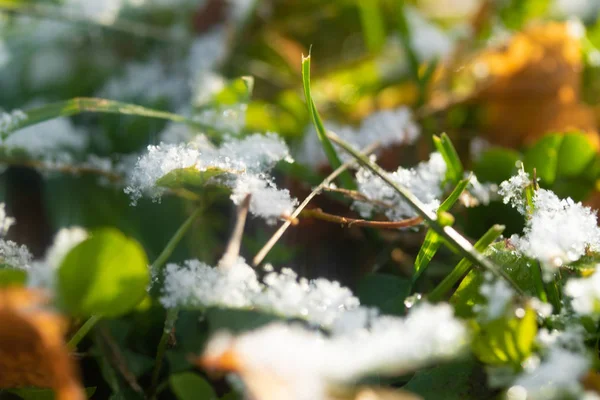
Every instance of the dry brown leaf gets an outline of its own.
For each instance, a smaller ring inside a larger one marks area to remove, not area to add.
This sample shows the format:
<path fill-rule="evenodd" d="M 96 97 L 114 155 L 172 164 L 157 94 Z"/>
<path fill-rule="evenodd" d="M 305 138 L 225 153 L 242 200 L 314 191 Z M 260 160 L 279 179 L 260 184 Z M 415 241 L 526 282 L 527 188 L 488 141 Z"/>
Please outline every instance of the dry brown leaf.
<path fill-rule="evenodd" d="M 472 65 L 473 74 L 480 78 L 480 90 L 475 100 L 483 106 L 483 129 L 488 139 L 495 144 L 512 147 L 518 147 L 534 142 L 546 133 L 578 130 L 589 133 L 592 143 L 597 147 L 597 121 L 593 109 L 581 101 L 581 76 L 583 67 L 580 42 L 573 32 L 573 25 L 569 23 L 553 22 L 531 26 L 522 32 L 515 34 L 505 46 L 485 51 L 476 58 Z"/>
<path fill-rule="evenodd" d="M 81 400 L 86 398 L 75 368 L 63 339 L 67 325 L 65 319 L 56 313 L 45 308 L 48 299 L 42 292 L 20 288 L 7 288 L 0 291 L 0 388 L 11 388 L 32 386 L 37 387 L 51 388 L 55 390 L 57 400 Z"/>

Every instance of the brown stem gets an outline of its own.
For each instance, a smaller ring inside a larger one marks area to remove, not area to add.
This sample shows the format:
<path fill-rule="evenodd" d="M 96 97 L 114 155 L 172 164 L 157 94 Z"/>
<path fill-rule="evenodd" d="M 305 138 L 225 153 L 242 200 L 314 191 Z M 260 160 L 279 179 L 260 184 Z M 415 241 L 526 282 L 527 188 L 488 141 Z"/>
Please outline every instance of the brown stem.
<path fill-rule="evenodd" d="M 329 222 L 341 224 L 341 225 L 354 226 L 369 227 L 381 229 L 395 229 L 413 227 L 421 224 L 423 220 L 420 216 L 414 217 L 399 221 L 376 221 L 350 218 L 327 213 L 322 211 L 320 208 L 315 208 L 311 209 L 302 210 L 301 216 L 307 218 L 313 218 Z"/>
<path fill-rule="evenodd" d="M 388 203 L 370 198 L 359 192 L 354 190 L 350 190 L 342 188 L 330 187 L 325 187 L 322 191 L 330 192 L 339 193 L 357 201 L 365 202 L 380 206 L 386 208 L 391 208 L 394 206 Z"/>

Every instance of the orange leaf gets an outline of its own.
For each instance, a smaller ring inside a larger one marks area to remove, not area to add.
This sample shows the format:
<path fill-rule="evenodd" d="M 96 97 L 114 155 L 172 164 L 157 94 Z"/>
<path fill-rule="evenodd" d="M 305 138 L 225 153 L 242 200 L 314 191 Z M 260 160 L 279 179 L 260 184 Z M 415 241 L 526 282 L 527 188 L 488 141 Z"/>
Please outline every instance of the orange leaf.
<path fill-rule="evenodd" d="M 55 390 L 57 400 L 81 400 L 86 398 L 78 378 L 74 364 L 63 341 L 63 336 L 66 329 L 66 320 L 56 313 L 45 308 L 49 299 L 41 292 L 20 288 L 0 289 L 0 388 L 10 388 L 31 386 L 51 388 Z"/>

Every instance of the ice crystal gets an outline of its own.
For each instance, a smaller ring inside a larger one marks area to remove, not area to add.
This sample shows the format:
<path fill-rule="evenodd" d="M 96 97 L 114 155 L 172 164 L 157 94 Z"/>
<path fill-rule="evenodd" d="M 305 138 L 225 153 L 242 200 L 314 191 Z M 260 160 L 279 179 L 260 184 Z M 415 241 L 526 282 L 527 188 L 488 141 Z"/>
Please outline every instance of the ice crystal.
<path fill-rule="evenodd" d="M 4 203 L 0 203 L 0 236 L 5 236 L 10 228 L 15 223 L 15 219 L 6 215 L 5 205 Z"/>
<path fill-rule="evenodd" d="M 600 230 L 597 225 L 596 213 L 588 207 L 583 206 L 580 202 L 576 203 L 571 198 L 561 199 L 549 190 L 540 189 L 535 192 L 533 199 L 534 209 L 532 215 L 526 222 L 526 226 L 521 237 L 513 235 L 511 242 L 519 251 L 532 258 L 540 260 L 545 267 L 561 266 L 562 264 L 576 261 L 584 255 L 588 249 L 596 251 L 600 248 Z"/>
<path fill-rule="evenodd" d="M 181 268 L 174 263 L 167 266 L 161 302 L 166 308 L 181 307 L 209 307 L 216 306 L 238 308 L 253 308 L 285 317 L 305 319 L 311 325 L 332 328 L 346 312 L 358 310 L 360 305 L 358 300 L 348 288 L 341 286 L 338 282 L 321 279 L 311 280 L 300 278 L 290 269 L 284 269 L 280 272 L 269 272 L 261 283 L 254 269 L 247 265 L 242 258 L 234 265 L 227 267 L 213 267 L 195 260 L 186 261 Z M 362 316 L 353 314 L 354 321 L 361 320 L 360 324 L 353 323 L 356 328 L 364 328 L 369 321 Z M 351 323 L 348 319 L 343 323 L 347 326 Z M 338 332 L 343 329 L 338 325 Z"/>
<path fill-rule="evenodd" d="M 600 269 L 597 267 L 595 272 L 591 276 L 584 278 L 573 278 L 568 280 L 565 287 L 565 294 L 572 298 L 571 304 L 575 312 L 584 315 L 591 315 L 600 311 Z"/>
<path fill-rule="evenodd" d="M 212 338 L 203 354 L 203 363 L 208 366 L 219 366 L 220 360 L 229 357 L 236 363 L 235 372 L 242 378 L 251 398 L 283 398 L 293 400 L 323 400 L 328 398 L 328 391 L 334 387 L 351 384 L 368 375 L 400 375 L 430 363 L 455 356 L 464 349 L 468 339 L 467 331 L 463 324 L 454 318 L 452 308 L 445 304 L 435 306 L 424 304 L 412 310 L 406 318 L 390 317 L 381 318 L 369 329 L 331 337 L 296 326 L 277 323 L 234 337 L 227 333 L 219 333 Z"/>
<path fill-rule="evenodd" d="M 510 204 L 522 214 L 526 214 L 526 201 L 524 191 L 527 186 L 531 184 L 531 180 L 528 173 L 525 172 L 521 169 L 519 169 L 518 174 L 512 177 L 508 180 L 501 183 L 498 193 L 503 197 L 504 204 Z"/>
<path fill-rule="evenodd" d="M 409 29 L 411 33 L 411 46 L 419 60 L 424 61 L 435 59 L 442 59 L 449 55 L 454 46 L 451 37 L 434 24 L 423 17 L 416 9 L 407 7 L 405 11 Z"/>
<path fill-rule="evenodd" d="M 12 131 L 24 121 L 27 119 L 27 115 L 22 111 L 17 109 L 12 111 L 8 113 L 0 113 L 0 135 L 4 136 L 5 135 Z"/>
<path fill-rule="evenodd" d="M 260 135 L 256 134 L 244 138 L 227 141 L 218 148 L 211 145 L 208 141 L 200 140 L 185 144 L 161 144 L 157 146 L 148 146 L 148 152 L 139 158 L 135 166 L 129 175 L 129 184 L 125 190 L 135 203 L 145 192 L 155 199 L 163 195 L 164 189 L 156 186 L 157 180 L 174 170 L 184 168 L 195 168 L 200 172 L 214 167 L 228 172 L 227 176 L 219 178 L 218 182 L 232 189 L 231 199 L 238 205 L 248 193 L 252 195 L 250 209 L 253 214 L 262 217 L 271 223 L 281 216 L 290 215 L 297 201 L 291 198 L 288 190 L 278 190 L 267 172 L 280 160 L 292 161 L 286 144 L 275 134 Z"/>
<path fill-rule="evenodd" d="M 25 245 L 20 245 L 10 240 L 0 239 L 0 264 L 5 264 L 13 268 L 26 270 L 30 267 L 33 257 Z"/>
<path fill-rule="evenodd" d="M 495 278 L 491 275 L 486 274 L 485 279 L 487 280 L 480 286 L 480 294 L 487 300 L 485 305 L 476 304 L 474 308 L 484 320 L 493 320 L 503 316 L 506 311 L 507 307 L 514 295 L 514 292 L 508 284 L 502 279 Z"/>
<path fill-rule="evenodd" d="M 408 190 L 432 210 L 436 210 L 440 203 L 440 198 L 443 193 L 441 185 L 445 177 L 446 165 L 440 153 L 432 153 L 429 160 L 421 163 L 414 168 L 407 169 L 400 167 L 397 171 L 389 173 L 389 177 L 396 183 Z M 359 191 L 372 201 L 383 203 L 383 205 L 379 205 L 372 202 L 355 201 L 354 206 L 363 217 L 368 217 L 375 211 L 384 213 L 391 220 L 399 220 L 416 215 L 410 205 L 402 199 L 397 192 L 380 178 L 367 169 L 361 168 L 356 175 Z"/>
<path fill-rule="evenodd" d="M 393 110 L 378 111 L 363 120 L 358 128 L 330 123 L 326 123 L 326 128 L 334 132 L 340 137 L 358 149 L 360 149 L 377 142 L 383 147 L 399 144 L 411 144 L 420 136 L 420 129 L 413 120 L 413 116 L 409 108 L 404 107 Z M 301 162 L 315 167 L 326 165 L 327 159 L 312 125 L 304 135 L 303 143 L 297 158 Z"/>

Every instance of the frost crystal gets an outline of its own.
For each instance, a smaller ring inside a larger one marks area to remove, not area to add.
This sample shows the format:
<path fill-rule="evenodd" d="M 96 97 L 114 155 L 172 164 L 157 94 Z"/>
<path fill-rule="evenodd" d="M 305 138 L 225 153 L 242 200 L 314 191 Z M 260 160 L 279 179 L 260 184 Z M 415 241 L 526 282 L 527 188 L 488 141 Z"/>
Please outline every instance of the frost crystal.
<path fill-rule="evenodd" d="M 0 145 L 8 151 L 13 151 L 18 149 L 26 151 L 31 156 L 41 158 L 49 162 L 63 161 L 68 162 L 72 161 L 72 156 L 68 151 L 81 151 L 87 146 L 88 138 L 80 129 L 75 128 L 69 119 L 65 118 L 56 118 L 19 130 L 0 142 Z"/>
<path fill-rule="evenodd" d="M 12 131 L 23 122 L 27 119 L 27 115 L 20 110 L 14 110 L 9 113 L 0 113 L 0 135 L 5 135 Z"/>
<path fill-rule="evenodd" d="M 337 282 L 332 282 L 325 279 L 308 280 L 297 276 L 292 270 L 283 269 L 281 273 L 269 272 L 261 283 L 254 269 L 249 266 L 240 258 L 237 263 L 227 268 L 220 267 L 214 268 L 196 260 L 186 261 L 182 267 L 169 263 L 167 266 L 161 302 L 166 308 L 183 307 L 208 307 L 215 306 L 239 308 L 253 308 L 287 317 L 304 319 L 309 323 L 317 326 L 332 327 L 345 312 L 359 309 L 359 301 L 348 288 L 342 286 Z M 368 322 L 363 318 L 361 328 Z"/>
<path fill-rule="evenodd" d="M 526 214 L 526 202 L 524 194 L 525 189 L 531 182 L 530 175 L 519 168 L 518 174 L 505 181 L 500 184 L 500 188 L 498 192 L 503 198 L 504 204 L 510 204 L 522 214 Z"/>
<path fill-rule="evenodd" d="M 299 327 L 277 323 L 234 337 L 226 333 L 216 334 L 209 343 L 202 358 L 204 365 L 218 367 L 221 359 L 230 358 L 236 366 L 234 371 L 242 378 L 252 398 L 277 398 L 295 400 L 324 400 L 329 398 L 328 391 L 336 386 L 350 384 L 367 375 L 399 375 L 433 362 L 455 356 L 464 349 L 468 339 L 467 331 L 463 324 L 454 318 L 452 308 L 446 304 L 436 305 L 423 304 L 415 308 L 406 318 L 383 317 L 375 322 L 371 328 L 331 337 Z"/>
<path fill-rule="evenodd" d="M 579 203 L 575 203 L 571 198 L 560 199 L 552 191 L 540 189 L 535 192 L 533 200 L 534 208 L 531 218 L 527 220 L 523 236 L 519 237 L 515 235 L 511 238 L 511 243 L 521 252 L 530 257 L 540 260 L 545 267 L 559 266 L 565 263 L 574 262 L 584 255 L 588 249 L 596 251 L 600 248 L 600 230 L 597 225 L 597 218 L 595 212 Z"/>
<path fill-rule="evenodd" d="M 409 108 L 404 107 L 393 110 L 386 110 L 377 112 L 364 119 L 359 127 L 342 126 L 331 123 L 326 123 L 326 128 L 334 132 L 340 137 L 358 149 L 360 149 L 377 142 L 383 147 L 399 144 L 413 144 L 420 135 L 420 129 L 413 120 L 413 116 Z M 327 159 L 313 126 L 304 135 L 302 147 L 297 157 L 300 162 L 316 167 L 326 165 Z"/>
<path fill-rule="evenodd" d="M 280 160 L 292 161 L 287 147 L 281 138 L 274 134 L 261 135 L 255 134 L 242 139 L 226 141 L 221 147 L 216 148 L 207 141 L 198 139 L 186 144 L 161 144 L 157 146 L 148 146 L 148 153 L 139 158 L 136 165 L 129 174 L 129 184 L 125 190 L 131 197 L 134 203 L 146 192 L 156 199 L 164 193 L 164 189 L 156 186 L 158 180 L 173 170 L 185 168 L 195 168 L 199 171 L 215 168 L 228 172 L 227 177 L 221 177 L 214 180 L 233 189 L 231 198 L 235 204 L 240 204 L 247 194 L 252 194 L 250 210 L 253 214 L 265 218 L 270 224 L 280 217 L 291 214 L 297 201 L 291 198 L 288 190 L 278 190 L 267 172 Z"/>
<path fill-rule="evenodd" d="M 449 55 L 453 48 L 453 40 L 437 26 L 424 18 L 416 9 L 407 7 L 405 13 L 411 34 L 411 46 L 419 60 L 424 61 L 435 59 L 442 59 Z"/>
<path fill-rule="evenodd" d="M 584 315 L 590 315 L 600 310 L 600 270 L 597 265 L 595 272 L 590 276 L 586 278 L 573 278 L 568 280 L 565 287 L 565 294 L 572 298 L 571 304 L 575 312 Z"/>
<path fill-rule="evenodd" d="M 9 240 L 0 239 L 0 264 L 6 264 L 12 268 L 21 269 L 29 269 L 33 257 L 25 245 L 21 245 Z"/>
<path fill-rule="evenodd" d="M 203 307 L 218 306 L 240 308 L 252 306 L 252 297 L 260 291 L 260 285 L 257 279 L 255 271 L 242 260 L 228 268 L 215 268 L 195 260 L 187 260 L 182 268 L 174 264 L 167 264 L 163 292 L 161 302 L 167 309 L 185 305 L 191 307 Z"/>
<path fill-rule="evenodd" d="M 418 164 L 415 168 L 407 169 L 401 167 L 396 171 L 389 174 L 390 178 L 396 183 L 408 190 L 432 210 L 436 210 L 440 203 L 439 199 L 442 194 L 442 184 L 446 171 L 446 165 L 440 153 L 432 153 L 428 161 Z M 390 221 L 399 220 L 416 215 L 410 205 L 403 200 L 397 192 L 381 179 L 368 170 L 361 167 L 356 174 L 359 191 L 373 202 L 367 202 L 355 201 L 354 206 L 364 218 L 368 217 L 375 211 L 384 213 Z M 384 203 L 381 205 L 375 204 L 374 202 Z"/>
<path fill-rule="evenodd" d="M 5 236 L 10 228 L 15 222 L 15 219 L 6 215 L 5 207 L 5 203 L 0 203 L 0 236 Z"/>
<path fill-rule="evenodd" d="M 513 297 L 514 293 L 510 286 L 502 279 L 496 279 L 492 276 L 486 275 L 486 281 L 481 285 L 480 290 L 481 295 L 487 300 L 487 304 L 484 306 L 477 304 L 473 307 L 475 311 L 481 310 L 480 316 L 481 316 L 486 320 L 493 320 L 502 316 L 506 311 L 507 306 Z"/>

